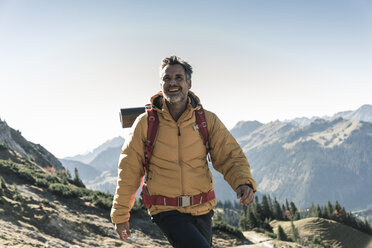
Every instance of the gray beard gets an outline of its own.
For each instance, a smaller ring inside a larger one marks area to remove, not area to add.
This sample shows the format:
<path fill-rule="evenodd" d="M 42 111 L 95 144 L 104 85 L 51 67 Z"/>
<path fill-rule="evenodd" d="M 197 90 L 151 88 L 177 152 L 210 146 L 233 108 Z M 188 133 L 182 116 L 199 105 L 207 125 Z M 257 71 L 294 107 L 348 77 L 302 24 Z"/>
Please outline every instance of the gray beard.
<path fill-rule="evenodd" d="M 166 94 L 163 93 L 163 95 L 168 102 L 171 103 L 177 103 L 182 102 L 184 101 L 186 97 L 185 95 L 181 93 L 175 96 L 170 96 Z"/>

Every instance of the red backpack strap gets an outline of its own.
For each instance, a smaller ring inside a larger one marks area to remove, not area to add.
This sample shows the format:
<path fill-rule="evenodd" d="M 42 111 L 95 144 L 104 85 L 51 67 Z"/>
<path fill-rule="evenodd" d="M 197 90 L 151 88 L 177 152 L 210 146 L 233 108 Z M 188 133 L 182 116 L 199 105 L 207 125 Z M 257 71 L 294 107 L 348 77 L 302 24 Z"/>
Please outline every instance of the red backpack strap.
<path fill-rule="evenodd" d="M 148 178 L 149 167 L 153 149 L 159 126 L 159 119 L 156 110 L 154 110 L 150 104 L 146 104 L 146 108 L 148 123 L 148 128 L 147 137 L 145 145 L 145 165 L 144 165 L 146 173 L 146 182 Z"/>
<path fill-rule="evenodd" d="M 196 115 L 195 113 L 196 119 L 196 124 L 197 122 L 199 132 L 203 139 L 204 144 L 206 147 L 206 149 L 208 156 L 210 162 L 210 153 L 209 137 L 208 132 L 206 119 L 205 114 L 205 112 L 202 106 L 200 106 L 200 109 L 196 111 Z"/>

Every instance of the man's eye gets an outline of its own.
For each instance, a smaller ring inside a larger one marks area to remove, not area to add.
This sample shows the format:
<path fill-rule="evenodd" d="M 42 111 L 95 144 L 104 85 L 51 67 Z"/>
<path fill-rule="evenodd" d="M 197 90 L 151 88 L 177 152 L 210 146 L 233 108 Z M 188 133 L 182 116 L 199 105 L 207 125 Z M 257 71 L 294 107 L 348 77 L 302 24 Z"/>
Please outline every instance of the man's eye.
<path fill-rule="evenodd" d="M 182 79 L 182 77 L 176 77 L 177 82 L 178 81 L 181 81 Z"/>
<path fill-rule="evenodd" d="M 164 82 L 169 82 L 170 80 L 170 78 L 168 77 L 166 77 L 164 78 L 163 79 Z"/>

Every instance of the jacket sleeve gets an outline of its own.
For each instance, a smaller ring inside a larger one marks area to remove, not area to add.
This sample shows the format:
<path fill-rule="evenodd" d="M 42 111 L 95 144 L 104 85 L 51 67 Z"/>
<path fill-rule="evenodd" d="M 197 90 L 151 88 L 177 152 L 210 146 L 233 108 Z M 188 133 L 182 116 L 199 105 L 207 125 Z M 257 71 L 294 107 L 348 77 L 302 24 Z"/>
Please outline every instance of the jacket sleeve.
<path fill-rule="evenodd" d="M 210 147 L 211 148 L 210 152 L 212 160 L 213 166 L 215 169 L 224 175 L 224 179 L 227 181 L 234 191 L 241 185 L 247 184 L 251 186 L 256 193 L 257 187 L 256 183 L 252 176 L 249 163 L 240 146 L 232 135 L 215 114 L 208 111 L 206 111 L 206 115 L 208 127 Z"/>
<path fill-rule="evenodd" d="M 143 116 L 138 117 L 133 126 L 132 130 L 124 144 L 119 160 L 118 169 L 118 176 L 117 185 L 110 216 L 111 216 L 112 222 L 117 224 L 129 221 L 130 215 L 129 211 L 133 206 L 138 188 L 139 188 L 144 172 L 143 163 L 144 165 L 144 147 L 146 128 L 145 123 L 147 123 L 147 117 L 142 115 Z"/>

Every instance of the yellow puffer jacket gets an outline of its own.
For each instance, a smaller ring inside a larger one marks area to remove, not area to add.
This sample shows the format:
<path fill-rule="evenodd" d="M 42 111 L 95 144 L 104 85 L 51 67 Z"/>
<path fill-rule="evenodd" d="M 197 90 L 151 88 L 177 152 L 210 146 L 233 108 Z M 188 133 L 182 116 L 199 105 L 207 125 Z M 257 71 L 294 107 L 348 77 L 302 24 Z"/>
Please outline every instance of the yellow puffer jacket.
<path fill-rule="evenodd" d="M 195 195 L 213 190 L 213 179 L 206 160 L 206 149 L 199 131 L 192 128 L 196 124 L 195 111 L 201 108 L 199 100 L 190 90 L 187 108 L 176 123 L 171 116 L 161 92 L 151 98 L 152 104 L 159 114 L 159 127 L 150 164 L 150 171 L 147 184 L 150 195 L 161 195 L 169 197 L 175 197 L 183 195 Z M 147 114 L 141 114 L 133 125 L 132 131 L 125 143 L 120 157 L 118 182 L 111 212 L 112 223 L 121 223 L 129 221 L 130 216 L 129 212 L 134 203 L 136 192 L 140 185 L 141 179 L 144 175 L 144 156 L 145 152 L 144 145 L 147 135 Z M 225 179 L 235 191 L 239 185 L 250 184 L 256 192 L 256 184 L 252 177 L 249 164 L 240 146 L 216 115 L 208 111 L 204 111 L 208 127 L 210 150 L 213 165 L 216 170 L 223 174 Z M 207 214 L 216 204 L 216 199 L 204 203 L 186 207 L 162 206 L 152 206 L 149 210 L 151 215 L 165 211 L 174 210 L 195 215 Z"/>

